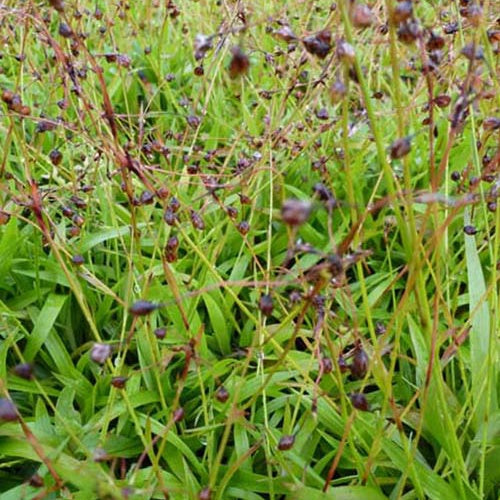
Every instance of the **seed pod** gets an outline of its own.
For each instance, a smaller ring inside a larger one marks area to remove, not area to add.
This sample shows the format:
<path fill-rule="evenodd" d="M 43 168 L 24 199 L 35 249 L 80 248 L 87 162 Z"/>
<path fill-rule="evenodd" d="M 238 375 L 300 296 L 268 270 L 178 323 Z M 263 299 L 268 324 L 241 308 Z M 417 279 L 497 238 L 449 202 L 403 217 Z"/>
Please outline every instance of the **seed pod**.
<path fill-rule="evenodd" d="M 166 329 L 164 328 L 156 328 L 154 331 L 154 335 L 155 335 L 157 339 L 161 340 L 165 338 L 166 334 Z"/>
<path fill-rule="evenodd" d="M 375 325 L 375 331 L 376 335 L 381 335 L 386 333 L 386 327 L 384 323 L 380 321 L 377 321 Z"/>
<path fill-rule="evenodd" d="M 131 305 L 129 311 L 132 315 L 137 316 L 145 316 L 150 314 L 161 306 L 145 300 L 139 300 Z"/>
<path fill-rule="evenodd" d="M 240 221 L 242 222 L 238 223 L 237 228 L 240 233 L 240 234 L 245 235 L 249 233 L 250 227 L 249 223 L 246 221 Z"/>
<path fill-rule="evenodd" d="M 125 386 L 128 379 L 127 377 L 123 376 L 116 376 L 118 377 L 113 377 L 111 381 L 112 386 L 119 389 L 123 389 Z"/>
<path fill-rule="evenodd" d="M 70 38 L 73 36 L 73 32 L 72 30 L 66 23 L 62 22 L 59 25 L 59 30 L 58 28 L 59 35 L 60 35 L 65 38 Z"/>
<path fill-rule="evenodd" d="M 153 203 L 154 201 L 154 195 L 151 191 L 147 190 L 145 190 L 141 193 L 140 198 L 140 203 L 143 205 L 149 205 Z"/>
<path fill-rule="evenodd" d="M 274 31 L 274 35 L 282 40 L 286 42 L 292 42 L 298 40 L 298 38 L 293 32 L 289 26 L 285 25 L 279 29 Z"/>
<path fill-rule="evenodd" d="M 351 21 L 354 26 L 358 28 L 366 28 L 372 25 L 374 21 L 374 16 L 372 11 L 367 5 L 363 4 L 356 4 L 353 9 L 351 13 Z"/>
<path fill-rule="evenodd" d="M 391 145 L 390 148 L 390 155 L 392 159 L 397 159 L 401 158 L 405 156 L 410 152 L 411 148 L 411 141 L 410 137 L 406 137 L 395 140 Z"/>
<path fill-rule="evenodd" d="M 365 351 L 360 347 L 358 347 L 355 352 L 352 362 L 350 366 L 351 373 L 355 379 L 360 379 L 364 378 L 368 370 L 369 363 L 369 359 Z"/>
<path fill-rule="evenodd" d="M 20 363 L 14 367 L 13 371 L 17 376 L 26 380 L 31 380 L 33 377 L 33 372 L 34 366 L 30 363 Z"/>
<path fill-rule="evenodd" d="M 412 44 L 418 39 L 421 34 L 421 29 L 416 21 L 408 21 L 401 24 L 397 32 L 398 39 L 402 42 L 408 44 Z"/>
<path fill-rule="evenodd" d="M 169 209 L 174 213 L 175 213 L 179 210 L 180 206 L 180 202 L 179 201 L 176 197 L 172 197 L 169 202 Z"/>
<path fill-rule="evenodd" d="M 496 201 L 492 201 L 488 203 L 487 206 L 488 211 L 492 212 L 492 213 L 496 212 L 497 208 L 497 203 Z"/>
<path fill-rule="evenodd" d="M 111 354 L 111 346 L 107 344 L 95 343 L 92 348 L 90 354 L 91 360 L 99 364 L 104 364 Z"/>
<path fill-rule="evenodd" d="M 349 369 L 349 367 L 345 359 L 342 355 L 339 355 L 338 360 L 338 364 L 340 372 L 343 373 L 347 372 Z"/>
<path fill-rule="evenodd" d="M 83 256 L 81 255 L 74 255 L 71 260 L 73 264 L 79 266 L 83 264 L 84 264 L 85 261 Z"/>
<path fill-rule="evenodd" d="M 83 226 L 83 225 L 85 222 L 84 218 L 78 214 L 74 214 L 72 218 L 72 220 L 73 224 L 79 228 L 79 227 Z"/>
<path fill-rule="evenodd" d="M 273 301 L 271 295 L 267 294 L 261 296 L 259 303 L 259 308 L 263 315 L 267 317 L 271 316 L 271 315 L 273 311 Z"/>
<path fill-rule="evenodd" d="M 323 59 L 327 56 L 331 49 L 331 30 L 326 29 L 309 36 L 308 36 L 303 39 L 303 43 L 307 51 L 312 54 L 317 56 L 318 58 Z"/>
<path fill-rule="evenodd" d="M 476 227 L 472 225 L 465 225 L 463 229 L 465 234 L 468 235 L 472 235 L 470 236 L 477 234 L 477 232 L 478 232 Z"/>
<path fill-rule="evenodd" d="M 316 117 L 321 120 L 328 120 L 329 118 L 329 114 L 326 108 L 320 108 L 316 113 Z"/>
<path fill-rule="evenodd" d="M 285 435 L 280 438 L 277 448 L 281 451 L 284 451 L 289 450 L 293 447 L 295 439 L 295 435 Z"/>
<path fill-rule="evenodd" d="M 439 108 L 443 108 L 448 106 L 451 102 L 451 98 L 447 95 L 446 94 L 442 94 L 435 97 L 433 101 Z"/>
<path fill-rule="evenodd" d="M 181 407 L 180 407 L 176 409 L 173 414 L 173 418 L 174 422 L 178 422 L 184 419 L 185 413 L 184 409 Z"/>
<path fill-rule="evenodd" d="M 11 422 L 19 420 L 19 414 L 17 409 L 14 403 L 10 399 L 4 398 L 0 398 L 0 422 Z"/>
<path fill-rule="evenodd" d="M 63 1 L 61 0 L 49 0 L 50 5 L 56 10 L 59 12 L 63 12 L 64 10 L 65 5 Z"/>
<path fill-rule="evenodd" d="M 204 230 L 205 226 L 204 222 L 200 215 L 195 211 L 191 210 L 190 214 L 191 220 L 193 227 L 199 230 Z"/>
<path fill-rule="evenodd" d="M 226 206 L 225 209 L 226 212 L 229 217 L 234 220 L 237 216 L 238 214 L 238 210 L 234 207 L 230 206 Z"/>
<path fill-rule="evenodd" d="M 350 399 L 353 406 L 355 408 L 362 411 L 369 411 L 370 407 L 368 402 L 365 396 L 361 393 L 353 393 L 351 394 L 350 395 Z"/>
<path fill-rule="evenodd" d="M 200 125 L 201 121 L 201 120 L 198 116 L 194 115 L 189 115 L 187 118 L 187 122 L 192 128 L 196 128 Z"/>
<path fill-rule="evenodd" d="M 242 50 L 240 46 L 236 46 L 231 49 L 232 57 L 228 68 L 230 77 L 235 78 L 238 76 L 243 75 L 247 73 L 250 65 L 250 61 L 248 57 Z"/>
<path fill-rule="evenodd" d="M 397 25 L 406 21 L 412 17 L 413 13 L 413 7 L 411 1 L 401 1 L 403 2 L 398 2 L 394 9 L 393 9 L 390 21 L 393 25 Z"/>
<path fill-rule="evenodd" d="M 285 200 L 282 206 L 281 213 L 283 221 L 288 225 L 293 226 L 299 226 L 303 224 L 308 218 L 311 212 L 311 202 L 295 199 L 289 199 Z"/>
<path fill-rule="evenodd" d="M 178 218 L 176 214 L 170 209 L 167 209 L 164 214 L 163 217 L 164 221 L 170 226 L 174 226 L 178 222 Z"/>
<path fill-rule="evenodd" d="M 59 165 L 61 162 L 63 157 L 62 153 L 58 150 L 57 149 L 53 149 L 49 154 L 49 158 L 52 164 L 55 166 Z"/>
<path fill-rule="evenodd" d="M 461 176 L 461 174 L 457 171 L 453 171 L 450 176 L 453 181 L 458 182 L 460 180 Z"/>
<path fill-rule="evenodd" d="M 222 386 L 219 386 L 215 394 L 216 399 L 221 403 L 225 403 L 229 398 L 229 393 L 225 387 L 221 385 Z"/>
<path fill-rule="evenodd" d="M 435 32 L 431 31 L 430 36 L 427 42 L 426 43 L 426 48 L 428 51 L 439 50 L 443 49 L 445 45 L 445 41 L 443 37 L 434 33 Z"/>

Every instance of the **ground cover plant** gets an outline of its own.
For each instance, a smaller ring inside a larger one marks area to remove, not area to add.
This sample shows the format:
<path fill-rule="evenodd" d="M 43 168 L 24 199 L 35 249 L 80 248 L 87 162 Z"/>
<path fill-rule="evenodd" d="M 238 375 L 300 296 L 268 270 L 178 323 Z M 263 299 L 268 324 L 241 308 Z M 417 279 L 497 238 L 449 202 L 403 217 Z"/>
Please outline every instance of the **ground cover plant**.
<path fill-rule="evenodd" d="M 3 0 L 0 4 L 0 494 L 2 500 L 54 498 L 76 499 L 427 499 L 497 499 L 500 476 L 500 414 L 498 406 L 498 360 L 500 248 L 499 151 L 498 11 L 493 1 L 366 1 L 175 0 L 171 1 Z"/>

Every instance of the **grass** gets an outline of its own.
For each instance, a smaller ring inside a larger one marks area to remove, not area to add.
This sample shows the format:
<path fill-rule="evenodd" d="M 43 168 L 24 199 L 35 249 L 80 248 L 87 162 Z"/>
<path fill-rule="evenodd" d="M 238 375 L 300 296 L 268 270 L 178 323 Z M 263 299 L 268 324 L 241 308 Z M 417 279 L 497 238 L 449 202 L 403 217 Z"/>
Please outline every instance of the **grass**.
<path fill-rule="evenodd" d="M 0 6 L 0 88 L 2 92 L 0 127 L 0 495 L 3 500 L 52 498 L 91 499 L 151 498 L 194 499 L 497 499 L 499 482 L 500 416 L 498 400 L 499 271 L 500 267 L 499 140 L 498 24 L 493 2 L 370 1 L 369 11 L 358 2 L 174 1 L 118 2 L 5 0 Z"/>

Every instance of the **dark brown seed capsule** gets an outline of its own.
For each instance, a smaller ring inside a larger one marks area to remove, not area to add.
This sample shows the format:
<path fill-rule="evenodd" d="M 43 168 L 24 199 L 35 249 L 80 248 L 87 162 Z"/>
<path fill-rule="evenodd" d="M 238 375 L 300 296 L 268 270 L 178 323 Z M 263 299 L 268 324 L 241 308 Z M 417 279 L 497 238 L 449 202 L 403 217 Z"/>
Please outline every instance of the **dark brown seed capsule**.
<path fill-rule="evenodd" d="M 468 235 L 474 235 L 478 232 L 475 226 L 471 225 L 465 225 L 463 229 L 465 234 Z"/>
<path fill-rule="evenodd" d="M 196 66 L 193 71 L 195 76 L 203 76 L 204 74 L 204 70 L 203 66 L 199 65 L 201 66 Z"/>
<path fill-rule="evenodd" d="M 416 21 L 408 21 L 401 24 L 397 32 L 398 39 L 404 43 L 408 44 L 412 44 L 418 39 L 421 34 L 421 29 Z"/>
<path fill-rule="evenodd" d="M 320 108 L 316 113 L 317 118 L 321 120 L 328 120 L 329 118 L 329 114 L 326 108 Z"/>
<path fill-rule="evenodd" d="M 285 435 L 280 438 L 277 448 L 281 451 L 284 451 L 289 450 L 293 447 L 295 439 L 295 435 Z"/>
<path fill-rule="evenodd" d="M 272 315 L 273 309 L 273 300 L 271 296 L 272 295 L 266 294 L 261 296 L 259 303 L 259 308 L 263 315 L 268 317 Z"/>
<path fill-rule="evenodd" d="M 0 398 L 0 422 L 4 421 L 5 422 L 11 422 L 19 420 L 19 415 L 16 407 L 14 403 L 10 399 L 4 398 Z"/>
<path fill-rule="evenodd" d="M 166 334 L 166 329 L 164 328 L 157 328 L 154 330 L 154 334 L 156 337 L 157 338 L 161 340 L 165 338 Z"/>
<path fill-rule="evenodd" d="M 300 200 L 296 199 L 288 199 L 283 203 L 281 211 L 282 219 L 287 225 L 294 226 L 299 226 L 303 224 L 308 218 L 311 212 L 311 204 L 307 201 Z"/>
<path fill-rule="evenodd" d="M 350 366 L 351 373 L 355 379 L 360 379 L 364 378 L 368 370 L 369 363 L 369 359 L 365 351 L 361 348 L 357 348 L 353 357 L 353 360 Z"/>
<path fill-rule="evenodd" d="M 144 190 L 141 194 L 140 199 L 140 203 L 143 205 L 148 205 L 153 203 L 154 201 L 154 195 L 151 191 L 147 190 Z"/>
<path fill-rule="evenodd" d="M 443 49 L 445 45 L 445 41 L 443 37 L 438 35 L 431 31 L 430 36 L 427 42 L 426 43 L 426 48 L 428 51 L 439 50 Z"/>
<path fill-rule="evenodd" d="M 496 212 L 497 208 L 497 202 L 493 201 L 492 201 L 487 204 L 487 209 L 491 212 L 493 213 Z"/>
<path fill-rule="evenodd" d="M 226 206 L 225 209 L 226 212 L 229 217 L 234 220 L 237 216 L 238 214 L 238 210 L 234 207 L 230 206 Z"/>
<path fill-rule="evenodd" d="M 111 346 L 107 344 L 95 343 L 92 348 L 90 354 L 91 360 L 99 364 L 104 364 L 110 356 L 112 351 Z"/>
<path fill-rule="evenodd" d="M 308 52 L 312 54 L 317 56 L 318 58 L 323 59 L 327 56 L 330 51 L 332 47 L 331 42 L 331 30 L 322 30 L 322 31 L 304 38 L 303 41 L 304 46 Z"/>
<path fill-rule="evenodd" d="M 61 163 L 63 156 L 61 152 L 59 150 L 55 149 L 49 153 L 49 158 L 52 164 L 55 166 L 59 165 Z"/>
<path fill-rule="evenodd" d="M 374 15 L 371 9 L 367 5 L 363 4 L 356 4 L 353 9 L 351 15 L 351 20 L 353 25 L 358 28 L 366 28 L 372 25 L 374 21 Z"/>
<path fill-rule="evenodd" d="M 137 316 L 145 316 L 150 314 L 161 306 L 145 300 L 140 300 L 130 305 L 129 311 L 132 315 Z"/>
<path fill-rule="evenodd" d="M 177 250 L 179 243 L 178 237 L 175 235 L 174 235 L 170 237 L 167 242 L 166 247 L 168 250 L 173 251 Z"/>
<path fill-rule="evenodd" d="M 350 399 L 353 406 L 355 408 L 362 411 L 369 411 L 370 407 L 368 402 L 366 398 L 363 394 L 359 393 L 354 393 L 350 394 Z"/>
<path fill-rule="evenodd" d="M 434 98 L 434 102 L 439 108 L 443 108 L 448 106 L 451 102 L 451 98 L 447 95 L 445 93 Z"/>
<path fill-rule="evenodd" d="M 1 98 L 4 103 L 9 104 L 13 102 L 15 94 L 12 91 L 8 90 L 3 90 L 2 93 Z"/>
<path fill-rule="evenodd" d="M 347 372 L 349 369 L 349 367 L 345 359 L 342 355 L 339 355 L 338 360 L 338 364 L 340 372 L 343 373 Z"/>
<path fill-rule="evenodd" d="M 27 380 L 31 380 L 33 377 L 33 365 L 30 363 L 20 363 L 14 367 L 13 372 L 19 377 Z"/>
<path fill-rule="evenodd" d="M 461 176 L 461 174 L 457 171 L 453 171 L 450 176 L 452 180 L 456 182 L 460 180 Z"/>
<path fill-rule="evenodd" d="M 83 226 L 83 225 L 85 221 L 83 217 L 78 214 L 74 214 L 72 218 L 72 221 L 75 226 L 79 227 Z"/>
<path fill-rule="evenodd" d="M 242 50 L 240 46 L 235 46 L 232 50 L 232 57 L 228 68 L 230 77 L 235 78 L 238 76 L 243 75 L 247 73 L 250 65 L 250 61 L 248 57 Z"/>
<path fill-rule="evenodd" d="M 185 416 L 185 412 L 183 408 L 181 407 L 180 407 L 176 409 L 173 414 L 173 418 L 174 422 L 178 422 L 181 421 L 184 417 Z"/>
<path fill-rule="evenodd" d="M 201 121 L 201 120 L 198 116 L 194 115 L 189 115 L 187 118 L 187 122 L 192 128 L 196 128 L 200 125 Z"/>
<path fill-rule="evenodd" d="M 65 38 L 70 38 L 73 36 L 73 32 L 71 28 L 65 23 L 61 23 L 60 22 L 58 31 L 61 36 Z"/>
<path fill-rule="evenodd" d="M 59 12 L 63 12 L 65 6 L 63 1 L 61 0 L 49 0 L 49 4 L 56 10 Z"/>
<path fill-rule="evenodd" d="M 169 202 L 169 209 L 174 213 L 175 213 L 179 210 L 180 206 L 180 202 L 179 201 L 176 197 L 172 197 Z"/>
<path fill-rule="evenodd" d="M 203 230 L 205 228 L 205 224 L 203 220 L 199 214 L 195 211 L 191 210 L 190 216 L 193 227 L 199 230 Z"/>
<path fill-rule="evenodd" d="M 323 373 L 326 374 L 331 373 L 333 369 L 333 363 L 331 358 L 327 357 L 323 357 L 321 360 L 321 368 Z"/>
<path fill-rule="evenodd" d="M 111 381 L 112 386 L 119 389 L 123 389 L 125 386 L 127 381 L 127 377 L 123 376 L 116 376 L 118 377 L 113 377 Z"/>
<path fill-rule="evenodd" d="M 250 227 L 249 223 L 246 221 L 241 221 L 237 226 L 238 231 L 243 235 L 245 235 L 249 233 Z"/>
<path fill-rule="evenodd" d="M 397 159 L 401 158 L 405 156 L 410 152 L 411 148 L 411 140 L 409 137 L 406 137 L 395 140 L 391 145 L 390 148 L 390 155 L 392 159 Z"/>
<path fill-rule="evenodd" d="M 225 403 L 229 398 L 229 393 L 225 387 L 223 386 L 219 386 L 215 394 L 216 399 L 220 402 Z"/>
<path fill-rule="evenodd" d="M 170 209 L 167 209 L 164 214 L 163 217 L 165 222 L 170 226 L 174 226 L 178 222 L 178 218 L 176 214 Z"/>
<path fill-rule="evenodd" d="M 205 487 L 199 492 L 198 497 L 199 500 L 211 500 L 212 496 L 212 495 L 211 491 L 209 487 Z"/>
<path fill-rule="evenodd" d="M 247 195 L 241 194 L 239 195 L 240 199 L 240 203 L 243 205 L 247 205 L 251 204 L 251 200 Z"/>
<path fill-rule="evenodd" d="M 84 264 L 85 260 L 83 256 L 81 255 L 74 255 L 71 260 L 73 264 L 78 266 Z"/>
<path fill-rule="evenodd" d="M 35 473 L 30 477 L 28 482 L 30 486 L 37 488 L 40 488 L 44 486 L 44 483 L 42 478 L 39 474 Z"/>
<path fill-rule="evenodd" d="M 413 13 L 413 7 L 411 1 L 401 1 L 403 2 L 398 2 L 392 12 L 391 19 L 390 18 L 392 25 L 397 25 L 406 21 L 412 17 Z"/>

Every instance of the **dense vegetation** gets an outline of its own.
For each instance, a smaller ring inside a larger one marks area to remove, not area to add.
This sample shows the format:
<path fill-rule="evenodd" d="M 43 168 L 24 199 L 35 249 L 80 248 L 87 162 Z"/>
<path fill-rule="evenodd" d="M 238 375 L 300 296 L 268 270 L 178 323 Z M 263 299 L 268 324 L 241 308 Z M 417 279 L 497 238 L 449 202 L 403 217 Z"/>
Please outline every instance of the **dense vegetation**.
<path fill-rule="evenodd" d="M 495 1 L 382 1 L 159 0 L 98 2 L 83 0 L 3 0 L 0 4 L 0 493 L 2 500 L 54 498 L 82 499 L 400 499 L 462 500 L 497 498 L 500 475 L 500 413 L 498 405 L 498 356 L 500 255 L 499 91 L 498 66 L 500 35 Z"/>

